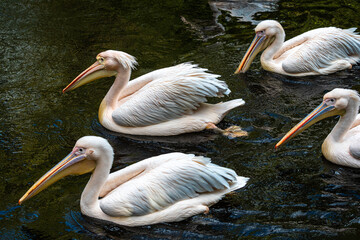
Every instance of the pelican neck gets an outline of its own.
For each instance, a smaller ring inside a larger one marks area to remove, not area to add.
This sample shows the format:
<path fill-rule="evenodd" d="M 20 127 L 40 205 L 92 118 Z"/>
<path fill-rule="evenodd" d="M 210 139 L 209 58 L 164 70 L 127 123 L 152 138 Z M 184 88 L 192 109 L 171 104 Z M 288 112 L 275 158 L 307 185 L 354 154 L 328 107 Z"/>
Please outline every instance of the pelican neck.
<path fill-rule="evenodd" d="M 85 214 L 90 216 L 94 214 L 87 213 L 90 211 L 100 211 L 99 200 L 98 200 L 101 190 L 105 183 L 109 175 L 113 160 L 113 156 L 108 153 L 104 153 L 96 162 L 96 166 L 89 180 L 82 193 L 81 198 L 81 209 Z"/>
<path fill-rule="evenodd" d="M 336 142 L 341 142 L 346 134 L 350 129 L 350 128 L 355 120 L 358 113 L 359 103 L 355 101 L 350 99 L 348 105 L 344 114 L 340 116 L 339 120 L 328 136 L 327 139 L 331 139 Z"/>
<path fill-rule="evenodd" d="M 110 107 L 114 109 L 115 108 L 120 96 L 122 91 L 126 86 L 130 80 L 131 70 L 130 68 L 122 68 L 117 71 L 117 72 L 115 80 L 105 97 L 106 105 L 106 106 Z"/>
<path fill-rule="evenodd" d="M 264 51 L 261 56 L 261 59 L 264 61 L 273 61 L 274 59 L 275 54 L 280 50 L 284 43 L 285 39 L 285 33 L 283 29 L 284 28 L 279 28 L 280 31 L 279 32 L 275 34 L 275 39 Z M 270 41 L 270 40 L 271 39 L 267 40 Z"/>

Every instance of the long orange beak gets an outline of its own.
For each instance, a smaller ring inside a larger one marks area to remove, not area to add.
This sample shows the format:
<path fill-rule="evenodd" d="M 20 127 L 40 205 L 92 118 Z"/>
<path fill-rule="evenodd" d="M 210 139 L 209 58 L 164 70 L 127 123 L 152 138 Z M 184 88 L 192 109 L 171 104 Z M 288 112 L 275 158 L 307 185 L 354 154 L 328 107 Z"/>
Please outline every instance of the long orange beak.
<path fill-rule="evenodd" d="M 235 72 L 235 74 L 241 73 L 245 73 L 249 68 L 252 62 L 258 53 L 262 50 L 263 50 L 264 40 L 268 37 L 261 32 L 257 32 L 254 39 L 253 40 L 243 58 Z"/>
<path fill-rule="evenodd" d="M 63 89 L 63 93 L 70 91 L 79 87 L 83 85 L 98 79 L 112 76 L 116 75 L 116 71 L 107 71 L 104 64 L 101 64 L 97 61 L 76 77 L 68 86 Z"/>
<path fill-rule="evenodd" d="M 69 154 L 61 161 L 50 170 L 37 181 L 21 198 L 18 203 L 20 204 L 26 200 L 34 196 L 40 192 L 60 179 L 68 175 L 75 174 L 83 174 L 92 171 L 95 167 L 95 162 L 93 161 L 87 160 L 85 154 L 79 155 L 75 155 L 75 150 L 74 150 Z"/>
<path fill-rule="evenodd" d="M 339 110 L 334 107 L 334 106 L 330 105 L 330 106 L 323 102 L 295 126 L 276 144 L 275 149 L 276 149 L 280 146 L 299 134 L 312 125 L 321 120 L 328 117 L 337 115 L 341 115 L 346 111 L 344 110 Z"/>

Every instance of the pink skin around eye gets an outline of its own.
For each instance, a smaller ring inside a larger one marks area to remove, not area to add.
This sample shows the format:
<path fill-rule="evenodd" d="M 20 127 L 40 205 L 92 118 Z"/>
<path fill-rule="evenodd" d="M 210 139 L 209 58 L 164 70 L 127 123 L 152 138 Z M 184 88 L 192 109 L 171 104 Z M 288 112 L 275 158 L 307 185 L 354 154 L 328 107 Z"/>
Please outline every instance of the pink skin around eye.
<path fill-rule="evenodd" d="M 260 36 L 260 37 L 265 35 L 265 31 L 264 30 L 262 31 L 257 32 L 257 35 Z"/>
<path fill-rule="evenodd" d="M 325 102 L 327 105 L 333 105 L 335 102 L 335 100 L 331 98 L 332 99 L 326 99 Z"/>
<path fill-rule="evenodd" d="M 83 148 L 75 147 L 72 152 L 73 152 L 76 156 L 81 154 L 84 153 L 84 149 Z"/>

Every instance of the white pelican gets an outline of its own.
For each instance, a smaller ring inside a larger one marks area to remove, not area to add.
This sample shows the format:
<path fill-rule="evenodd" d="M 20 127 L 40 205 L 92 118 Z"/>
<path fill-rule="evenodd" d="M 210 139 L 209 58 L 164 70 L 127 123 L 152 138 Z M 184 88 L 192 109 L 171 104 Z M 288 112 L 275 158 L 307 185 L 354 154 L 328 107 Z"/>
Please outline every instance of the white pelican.
<path fill-rule="evenodd" d="M 219 130 L 216 125 L 230 110 L 246 103 L 241 99 L 215 104 L 206 104 L 206 97 L 219 97 L 231 93 L 225 82 L 218 80 L 219 75 L 207 73 L 205 69 L 199 68 L 195 65 L 187 63 L 157 70 L 144 75 L 129 82 L 132 68 L 137 64 L 134 57 L 124 52 L 109 50 L 96 55 L 97 61 L 73 80 L 62 92 L 67 92 L 96 79 L 117 75 L 116 79 L 100 105 L 99 112 L 99 121 L 103 126 L 111 131 L 135 135 L 168 136 L 191 132 L 201 131 L 207 128 Z M 221 130 L 225 135 L 237 136 L 246 135 L 246 132 L 236 128 L 225 132 Z"/>
<path fill-rule="evenodd" d="M 319 28 L 304 33 L 285 42 L 285 33 L 281 25 L 277 21 L 271 20 L 266 20 L 259 23 L 255 29 L 256 35 L 237 69 L 234 73 L 245 72 L 249 69 L 251 63 L 259 52 L 264 50 L 261 56 L 261 65 L 265 70 L 291 76 L 323 75 L 350 68 L 355 64 L 360 61 L 360 36 L 355 33 L 356 28 L 346 29 L 342 29 L 333 27 Z"/>
<path fill-rule="evenodd" d="M 19 204 L 32 197 L 61 178 L 70 174 L 81 174 L 93 171 L 91 176 L 81 196 L 80 204 L 81 212 L 87 216 L 112 222 L 117 224 L 129 226 L 136 226 L 153 224 L 164 222 L 180 221 L 191 216 L 209 211 L 208 206 L 216 203 L 227 193 L 245 186 L 248 178 L 238 176 L 232 169 L 221 167 L 211 163 L 209 158 L 180 153 L 170 153 L 146 159 L 113 173 L 109 174 L 113 161 L 113 150 L 108 141 L 100 137 L 87 136 L 79 139 L 71 153 L 67 156 L 43 176 L 31 187 L 19 201 Z"/>
<path fill-rule="evenodd" d="M 336 115 L 340 115 L 340 118 L 338 122 L 322 144 L 322 152 L 326 159 L 336 164 L 357 168 L 360 168 L 360 115 L 358 114 L 360 101 L 358 93 L 354 90 L 336 88 L 330 92 L 324 95 L 323 102 L 293 128 L 276 144 L 275 148 L 278 148 L 279 146 L 300 133 L 313 124 L 327 117 Z"/>

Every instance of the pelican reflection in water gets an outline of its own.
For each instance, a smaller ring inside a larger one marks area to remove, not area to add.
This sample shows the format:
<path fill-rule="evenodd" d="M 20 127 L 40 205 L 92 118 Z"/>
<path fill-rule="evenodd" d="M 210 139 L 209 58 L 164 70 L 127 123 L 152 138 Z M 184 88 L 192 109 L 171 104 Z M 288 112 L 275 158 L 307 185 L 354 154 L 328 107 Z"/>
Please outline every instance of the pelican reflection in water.
<path fill-rule="evenodd" d="M 340 119 L 322 144 L 322 152 L 326 159 L 336 164 L 356 168 L 360 168 L 360 115 L 358 114 L 360 102 L 360 98 L 357 92 L 353 90 L 337 88 L 324 95 L 323 102 L 301 121 L 295 126 L 276 144 L 276 148 L 283 144 L 309 127 L 315 123 L 327 117 L 336 115 L 340 115 Z"/>
<path fill-rule="evenodd" d="M 110 174 L 110 170 L 113 162 L 113 150 L 108 141 L 101 137 L 87 136 L 78 140 L 71 153 L 67 156 L 43 176 L 31 187 L 19 201 L 19 204 L 32 197 L 58 180 L 70 174 L 82 174 L 92 171 L 90 179 L 82 193 L 80 203 L 81 212 L 87 216 L 127 226 L 136 226 L 153 224 L 164 222 L 180 221 L 191 216 L 209 211 L 209 206 L 219 201 L 225 194 L 245 186 L 248 179 L 237 175 L 232 169 L 221 167 L 211 163 L 209 158 L 180 153 L 169 153 L 146 159 Z"/>
<path fill-rule="evenodd" d="M 355 33 L 356 28 L 346 29 L 342 29 L 334 27 L 319 28 L 304 33 L 285 42 L 285 33 L 283 28 L 277 21 L 271 20 L 266 20 L 259 23 L 255 29 L 256 36 L 244 56 L 235 73 L 246 72 L 249 68 L 256 55 L 261 51 L 264 50 L 261 56 L 261 65 L 265 70 L 281 74 L 293 76 L 323 75 L 350 68 L 360 61 L 360 36 Z"/>
<path fill-rule="evenodd" d="M 205 129 L 214 129 L 226 135 L 230 135 L 234 137 L 247 134 L 238 127 L 234 127 L 224 131 L 214 125 L 219 123 L 230 110 L 245 103 L 241 98 L 215 104 L 206 104 L 207 97 L 221 97 L 230 93 L 226 83 L 217 79 L 219 75 L 209 73 L 204 69 L 192 64 L 186 63 L 154 71 L 137 78 L 129 82 L 131 70 L 136 64 L 135 58 L 125 52 L 109 50 L 98 54 L 97 61 L 72 81 L 62 92 L 66 92 L 97 79 L 116 75 L 116 79 L 100 105 L 99 112 L 99 121 L 103 126 L 111 131 L 135 135 L 168 136 L 191 132 L 201 131 Z"/>

